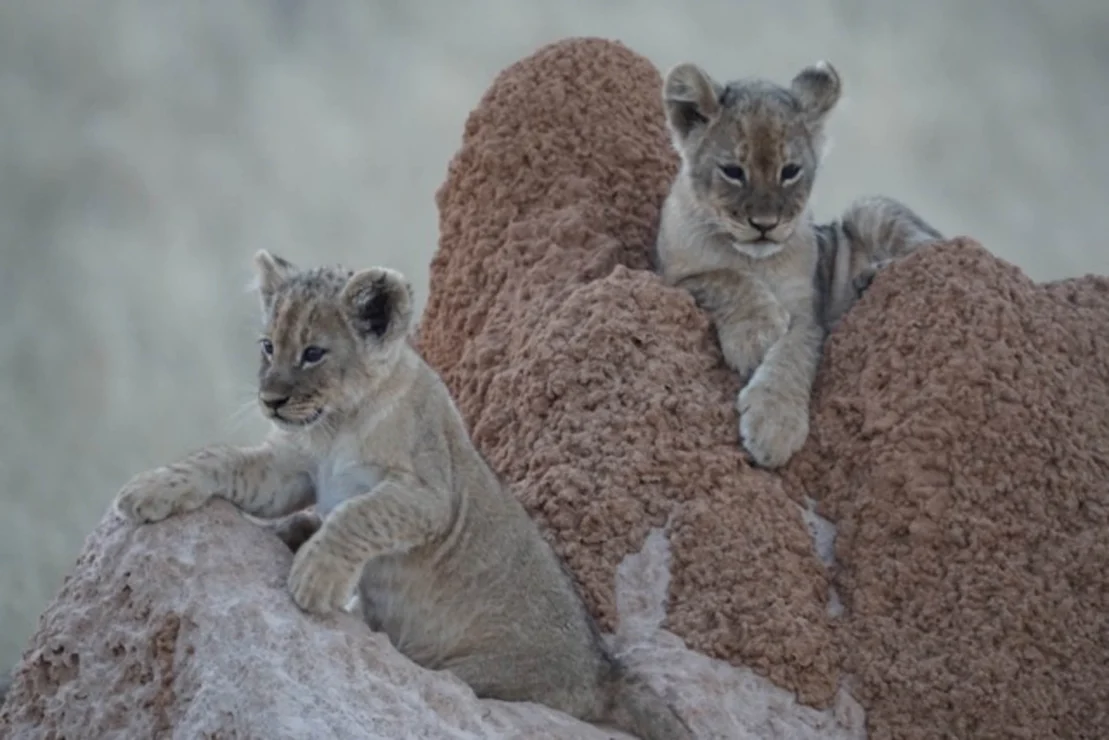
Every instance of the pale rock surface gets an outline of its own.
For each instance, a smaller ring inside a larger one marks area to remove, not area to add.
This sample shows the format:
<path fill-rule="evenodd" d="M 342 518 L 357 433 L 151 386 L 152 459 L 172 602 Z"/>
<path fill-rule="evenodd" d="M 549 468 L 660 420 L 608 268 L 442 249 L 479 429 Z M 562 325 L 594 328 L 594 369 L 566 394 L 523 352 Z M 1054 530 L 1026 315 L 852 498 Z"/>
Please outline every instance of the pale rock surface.
<path fill-rule="evenodd" d="M 39 627 L 16 672 L 10 695 L 0 714 L 0 738 L 418 738 L 580 740 L 628 737 L 583 723 L 539 705 L 481 700 L 449 673 L 423 670 L 398 653 L 386 639 L 347 614 L 319 620 L 299 612 L 283 589 L 292 555 L 277 539 L 220 501 L 198 512 L 136 529 L 110 511 L 88 539 L 74 571 L 40 619 Z M 669 550 L 664 530 L 655 529 L 641 552 L 630 556 L 619 566 L 617 589 L 621 652 L 674 704 L 701 738 L 849 739 L 865 737 L 863 710 L 842 690 L 833 708 L 823 713 L 797 704 L 791 695 L 752 673 L 686 650 L 678 638 L 659 629 L 669 574 Z"/>

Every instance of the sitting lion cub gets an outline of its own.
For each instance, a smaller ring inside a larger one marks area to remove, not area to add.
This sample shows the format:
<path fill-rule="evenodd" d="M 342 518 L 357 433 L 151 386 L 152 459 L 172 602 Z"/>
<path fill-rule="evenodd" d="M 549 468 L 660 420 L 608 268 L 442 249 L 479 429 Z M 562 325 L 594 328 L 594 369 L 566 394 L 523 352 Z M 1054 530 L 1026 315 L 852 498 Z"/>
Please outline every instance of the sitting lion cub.
<path fill-rule="evenodd" d="M 662 211 L 654 262 L 666 282 L 687 289 L 713 320 L 726 362 L 748 381 L 738 397 L 741 439 L 757 464 L 780 467 L 802 446 L 808 435 L 810 395 L 825 335 L 851 306 L 881 266 L 923 244 L 940 239 L 940 234 L 905 206 L 887 197 L 856 201 L 839 223 L 816 226 L 808 212 L 808 200 L 818 167 L 825 119 L 840 97 L 839 74 L 825 62 L 803 69 L 787 88 L 756 79 L 720 85 L 697 66 L 687 63 L 671 69 L 664 82 L 663 100 L 672 140 L 682 164 Z"/>
<path fill-rule="evenodd" d="M 506 491 L 473 445 L 445 384 L 406 341 L 413 313 L 410 287 L 399 273 L 381 267 L 354 272 L 339 268 L 300 269 L 262 250 L 256 257 L 265 327 L 261 345 L 258 401 L 275 426 L 267 442 L 252 448 L 210 447 L 174 464 L 137 475 L 118 493 L 117 506 L 128 517 L 148 523 L 200 507 L 213 496 L 223 497 L 251 515 L 268 518 L 286 516 L 314 503 L 323 523 L 302 519 L 286 534 L 299 540 L 287 584 L 292 597 L 302 609 L 319 614 L 343 608 L 356 586 L 365 617 L 373 629 L 385 632 L 400 651 L 428 669 L 450 669 L 481 697 L 539 702 L 587 721 L 607 722 L 651 740 L 692 737 L 685 725 L 645 682 L 629 673 L 605 648 L 569 576 L 520 503 Z"/>

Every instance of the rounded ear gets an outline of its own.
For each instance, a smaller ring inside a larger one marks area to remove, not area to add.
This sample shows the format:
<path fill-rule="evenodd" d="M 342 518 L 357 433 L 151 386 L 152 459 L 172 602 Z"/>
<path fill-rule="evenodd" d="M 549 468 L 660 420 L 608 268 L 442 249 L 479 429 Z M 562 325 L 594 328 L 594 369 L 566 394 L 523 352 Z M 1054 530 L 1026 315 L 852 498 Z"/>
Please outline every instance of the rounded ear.
<path fill-rule="evenodd" d="M 672 68 L 665 77 L 662 96 L 668 124 L 677 143 L 683 142 L 690 134 L 704 126 L 717 117 L 721 109 L 720 98 L 724 89 L 703 70 L 693 63 L 683 63 Z"/>
<path fill-rule="evenodd" d="M 293 264 L 282 258 L 272 254 L 264 248 L 254 254 L 254 264 L 256 271 L 256 278 L 255 287 L 260 295 L 263 311 L 267 310 L 278 287 L 297 271 Z"/>
<path fill-rule="evenodd" d="M 836 104 L 840 98 L 842 86 L 840 76 L 833 66 L 827 62 L 821 61 L 804 69 L 795 76 L 791 83 L 791 91 L 800 103 L 803 110 L 813 123 L 820 123 Z"/>
<path fill-rule="evenodd" d="M 404 338 L 408 332 L 413 318 L 413 298 L 411 288 L 406 278 L 397 271 L 382 267 L 375 267 L 359 271 L 352 275 L 340 295 L 340 299 L 351 325 L 359 335 L 385 343 Z"/>

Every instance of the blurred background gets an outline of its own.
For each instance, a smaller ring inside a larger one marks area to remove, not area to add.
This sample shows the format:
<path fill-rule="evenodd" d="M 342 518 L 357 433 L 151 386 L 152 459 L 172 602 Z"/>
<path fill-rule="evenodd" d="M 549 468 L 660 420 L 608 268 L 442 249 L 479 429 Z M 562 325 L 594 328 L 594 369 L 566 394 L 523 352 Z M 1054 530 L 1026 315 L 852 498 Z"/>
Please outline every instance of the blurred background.
<path fill-rule="evenodd" d="M 904 199 L 948 235 L 969 234 L 1040 281 L 1109 270 L 1109 143 L 1109 4 L 1104 0 L 775 0 L 771 2 L 464 0 L 419 3 L 396 0 L 15 0 L 0 3 L 0 555 L 0 668 L 14 662 L 90 531 L 127 477 L 212 441 L 250 441 L 263 429 L 252 402 L 257 303 L 246 291 L 252 253 L 261 246 L 300 262 L 386 263 L 409 274 L 424 306 L 428 263 L 438 239 L 434 199 L 469 112 L 499 70 L 545 43 L 573 34 L 617 38 L 664 68 L 684 60 L 698 61 L 719 79 L 755 75 L 786 83 L 802 66 L 823 58 L 837 65 L 847 94 L 830 126 L 832 145 L 813 197 L 817 217 L 828 219 L 857 195 L 880 191 Z"/>

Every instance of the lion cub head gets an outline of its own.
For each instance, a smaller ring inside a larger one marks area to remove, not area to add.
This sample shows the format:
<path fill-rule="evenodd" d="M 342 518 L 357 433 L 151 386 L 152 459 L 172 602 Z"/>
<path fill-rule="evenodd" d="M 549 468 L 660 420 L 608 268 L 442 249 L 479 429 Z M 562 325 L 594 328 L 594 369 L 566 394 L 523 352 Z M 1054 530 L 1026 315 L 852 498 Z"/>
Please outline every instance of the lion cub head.
<path fill-rule="evenodd" d="M 666 75 L 662 98 L 672 139 L 682 161 L 681 173 L 692 193 L 696 207 L 711 221 L 710 226 L 733 237 L 737 249 L 753 257 L 768 256 L 780 250 L 779 244 L 789 238 L 805 210 L 819 163 L 824 121 L 840 97 L 841 80 L 832 66 L 822 62 L 798 72 L 787 89 L 763 80 L 742 80 L 720 85 L 695 64 L 679 64 Z"/>
<path fill-rule="evenodd" d="M 398 360 L 412 320 L 412 291 L 406 279 L 398 272 L 380 267 L 354 271 L 339 267 L 323 267 L 300 270 L 287 261 L 262 249 L 254 257 L 265 327 L 260 342 L 258 401 L 265 415 L 285 428 L 305 428 L 333 414 L 340 414 L 359 404 L 381 379 L 388 375 Z"/>

